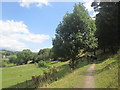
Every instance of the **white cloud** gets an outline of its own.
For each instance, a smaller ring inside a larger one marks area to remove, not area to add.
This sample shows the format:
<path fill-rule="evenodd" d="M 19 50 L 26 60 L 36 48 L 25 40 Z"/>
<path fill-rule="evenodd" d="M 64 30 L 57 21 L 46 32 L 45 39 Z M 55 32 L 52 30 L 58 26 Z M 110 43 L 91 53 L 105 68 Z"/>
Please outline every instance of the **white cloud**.
<path fill-rule="evenodd" d="M 21 50 L 27 48 L 29 48 L 26 44 L 22 42 L 22 40 L 25 41 L 36 43 L 41 43 L 46 40 L 50 38 L 50 37 L 49 35 L 39 34 L 34 34 L 30 32 L 29 31 L 27 26 L 21 21 L 20 22 L 16 22 L 12 20 L 10 21 L 11 20 L 5 21 L 1 21 L 0 19 L 0 48 L 5 48 L 17 50 Z"/>
<path fill-rule="evenodd" d="M 39 52 L 40 48 L 38 49 L 29 49 L 33 52 Z"/>
<path fill-rule="evenodd" d="M 94 0 L 82 0 L 86 3 L 84 5 L 88 11 L 94 11 L 93 7 L 91 7 L 91 5 L 93 1 Z"/>
<path fill-rule="evenodd" d="M 94 8 L 92 7 L 91 6 L 91 5 L 94 0 L 83 0 L 84 4 L 84 5 L 88 11 L 89 12 L 93 12 L 93 13 L 89 15 L 93 18 L 91 19 L 95 19 L 96 14 L 98 14 L 98 12 L 94 12 Z"/>
<path fill-rule="evenodd" d="M 16 32 L 25 33 L 29 33 L 29 32 L 26 25 L 25 24 L 24 25 L 22 21 L 18 22 L 12 21 L 14 20 L 8 21 L 10 20 L 5 21 L 1 21 L 0 19 L 0 32 L 3 33 L 3 32 L 10 33 L 18 33 Z M 7 30 L 10 29 L 12 30 Z"/>
<path fill-rule="evenodd" d="M 96 15 L 100 12 L 95 12 L 90 16 L 92 17 L 96 17 Z"/>
<path fill-rule="evenodd" d="M 35 6 L 40 7 L 44 5 L 47 5 L 45 6 L 49 5 L 48 0 L 21 0 L 20 2 L 20 6 L 29 8 L 30 6 L 30 5 L 34 4 Z"/>
<path fill-rule="evenodd" d="M 10 39 L 8 36 L 8 38 L 6 37 L 2 37 L 1 35 L 0 39 L 1 37 L 0 44 L 0 48 L 7 49 L 18 50 L 18 51 L 28 48 L 27 45 L 26 45 L 23 43 L 19 41 L 14 39 Z"/>

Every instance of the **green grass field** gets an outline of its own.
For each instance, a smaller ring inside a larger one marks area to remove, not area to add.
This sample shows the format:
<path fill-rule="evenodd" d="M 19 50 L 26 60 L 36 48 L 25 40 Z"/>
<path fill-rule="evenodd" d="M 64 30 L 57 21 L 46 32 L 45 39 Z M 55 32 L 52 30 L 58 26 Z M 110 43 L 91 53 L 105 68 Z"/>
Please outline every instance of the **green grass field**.
<path fill-rule="evenodd" d="M 96 88 L 118 88 L 118 60 L 120 60 L 120 52 L 119 52 L 115 55 L 108 56 L 110 57 L 104 61 L 100 63 L 96 64 L 95 73 Z"/>
<path fill-rule="evenodd" d="M 45 70 L 45 68 L 39 68 L 37 65 L 33 64 L 28 64 L 26 65 L 22 65 L 18 66 L 10 67 L 3 68 L 2 73 L 2 88 L 7 88 L 18 83 L 24 82 L 24 81 L 32 79 L 31 78 L 31 76 L 38 75 L 42 75 L 43 74 L 43 70 Z M 69 62 L 60 62 L 54 63 L 56 62 L 51 62 L 50 66 L 51 65 L 53 65 L 58 67 L 64 65 L 68 63 Z"/>

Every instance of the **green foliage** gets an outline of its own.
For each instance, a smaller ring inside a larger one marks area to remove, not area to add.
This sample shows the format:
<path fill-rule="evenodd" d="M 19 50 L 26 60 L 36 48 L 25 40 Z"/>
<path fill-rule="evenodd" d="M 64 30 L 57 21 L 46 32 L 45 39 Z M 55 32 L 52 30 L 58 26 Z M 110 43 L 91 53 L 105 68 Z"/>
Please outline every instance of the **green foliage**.
<path fill-rule="evenodd" d="M 48 63 L 46 61 L 42 61 L 42 60 L 38 62 L 38 66 L 41 67 L 46 67 L 44 68 L 50 67 Z"/>
<path fill-rule="evenodd" d="M 0 62 L 0 67 L 6 67 L 7 65 L 7 61 L 3 60 L 1 61 Z"/>
<path fill-rule="evenodd" d="M 2 60 L 4 59 L 0 60 L 0 67 L 8 67 L 15 66 L 15 64 L 8 63 L 10 62 L 7 60 Z"/>
<path fill-rule="evenodd" d="M 0 50 L 1 52 L 0 51 L 1 54 L 6 56 L 15 55 L 18 53 L 15 51 L 4 50 Z"/>
<path fill-rule="evenodd" d="M 23 51 L 15 52 L 13 53 L 15 54 L 9 54 L 6 59 L 9 59 L 9 62 L 15 64 L 20 65 L 30 63 L 36 63 L 34 62 L 38 63 L 40 60 L 44 60 L 47 61 L 51 59 L 52 58 L 51 49 L 45 48 L 47 49 L 42 49 L 38 52 L 40 53 L 34 53 L 32 52 L 28 49 L 24 49 Z M 8 52 L 12 53 L 13 51 L 2 50 L 0 53 L 4 54 L 2 53 L 8 53 Z"/>
<path fill-rule="evenodd" d="M 118 9 L 120 6 L 118 2 L 100 2 L 100 4 L 99 4 L 95 2 L 93 2 L 92 6 L 96 9 L 94 10 L 99 12 L 96 16 L 96 26 L 97 28 L 96 35 L 98 39 L 99 48 L 102 49 L 110 48 L 109 49 L 110 51 L 114 53 L 117 49 L 118 51 L 118 49 L 120 45 L 120 30 L 118 26 L 119 23 L 118 16 L 119 18 Z"/>
<path fill-rule="evenodd" d="M 51 56 L 51 49 L 47 48 L 43 49 L 39 49 L 41 50 L 38 52 L 38 61 L 43 60 L 47 61 L 50 60 Z"/>
<path fill-rule="evenodd" d="M 33 53 L 28 49 L 23 50 L 22 52 L 18 52 L 17 54 L 17 58 L 16 63 L 18 65 L 27 64 L 27 62 L 33 59 Z"/>
<path fill-rule="evenodd" d="M 89 49 L 93 49 L 97 48 L 97 40 L 94 34 L 95 34 L 96 29 L 95 25 L 95 21 L 92 20 L 84 6 L 80 3 L 79 4 L 75 4 L 74 6 L 73 13 L 68 13 L 68 11 L 64 17 L 63 16 L 63 21 L 59 24 L 56 30 L 55 39 L 53 39 L 53 46 L 52 50 L 54 54 L 54 57 L 57 58 L 65 58 L 63 59 L 67 60 L 71 59 L 73 64 L 74 64 L 75 61 L 73 60 L 76 60 L 76 55 L 78 55 L 80 50 L 80 49 L 89 50 Z"/>
<path fill-rule="evenodd" d="M 17 57 L 14 55 L 13 55 L 9 57 L 9 61 L 10 63 L 14 63 L 15 65 Z"/>

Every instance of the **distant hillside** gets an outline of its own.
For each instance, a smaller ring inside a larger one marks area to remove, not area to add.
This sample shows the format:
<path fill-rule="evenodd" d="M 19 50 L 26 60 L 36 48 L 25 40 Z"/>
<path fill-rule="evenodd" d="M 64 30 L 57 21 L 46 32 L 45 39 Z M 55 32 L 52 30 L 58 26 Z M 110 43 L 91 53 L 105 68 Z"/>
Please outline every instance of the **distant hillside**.
<path fill-rule="evenodd" d="M 14 51 L 4 50 L 0 50 L 0 54 L 7 56 L 14 55 L 15 55 L 19 52 L 18 51 Z"/>

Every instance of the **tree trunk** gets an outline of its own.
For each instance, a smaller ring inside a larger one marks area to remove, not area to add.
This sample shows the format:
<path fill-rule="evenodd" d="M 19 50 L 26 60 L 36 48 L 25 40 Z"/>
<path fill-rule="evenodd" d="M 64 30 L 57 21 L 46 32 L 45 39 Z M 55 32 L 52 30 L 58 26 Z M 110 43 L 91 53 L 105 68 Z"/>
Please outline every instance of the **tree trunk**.
<path fill-rule="evenodd" d="M 106 53 L 106 49 L 105 48 L 103 49 L 104 53 Z"/>
<path fill-rule="evenodd" d="M 110 50 L 111 48 L 111 53 L 115 54 L 113 53 L 115 53 L 114 48 L 112 45 L 111 47 Z"/>
<path fill-rule="evenodd" d="M 73 58 L 72 61 L 72 69 L 75 70 L 75 62 Z"/>
<path fill-rule="evenodd" d="M 94 50 L 94 55 L 96 55 L 96 50 Z"/>

